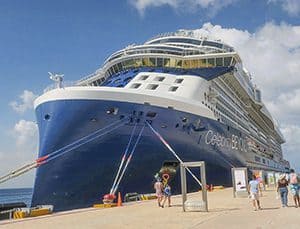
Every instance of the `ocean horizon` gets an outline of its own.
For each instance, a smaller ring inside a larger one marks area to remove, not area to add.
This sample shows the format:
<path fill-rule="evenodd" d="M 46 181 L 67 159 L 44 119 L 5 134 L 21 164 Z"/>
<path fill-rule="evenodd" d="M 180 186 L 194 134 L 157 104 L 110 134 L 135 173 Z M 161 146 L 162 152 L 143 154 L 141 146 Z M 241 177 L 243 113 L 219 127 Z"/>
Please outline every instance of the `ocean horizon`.
<path fill-rule="evenodd" d="M 32 198 L 33 188 L 2 188 L 4 189 L 0 189 L 0 204 L 12 203 L 17 202 L 23 202 L 28 206 L 26 207 L 30 207 Z"/>

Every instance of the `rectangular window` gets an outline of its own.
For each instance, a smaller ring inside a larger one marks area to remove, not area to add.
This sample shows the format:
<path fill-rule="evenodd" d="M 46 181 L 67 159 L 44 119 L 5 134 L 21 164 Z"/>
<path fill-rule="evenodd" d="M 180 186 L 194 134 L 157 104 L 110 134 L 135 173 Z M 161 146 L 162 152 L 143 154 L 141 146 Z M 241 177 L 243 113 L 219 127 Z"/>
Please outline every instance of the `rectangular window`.
<path fill-rule="evenodd" d="M 150 84 L 145 88 L 150 90 L 154 90 L 160 85 L 155 84 Z"/>
<path fill-rule="evenodd" d="M 208 61 L 208 67 L 214 67 L 215 65 L 215 58 L 209 58 Z"/>
<path fill-rule="evenodd" d="M 202 67 L 207 67 L 207 59 L 200 59 L 199 61 L 199 65 L 200 69 Z"/>
<path fill-rule="evenodd" d="M 142 65 L 145 66 L 150 66 L 149 59 L 150 58 L 142 58 Z"/>
<path fill-rule="evenodd" d="M 142 60 L 140 59 L 134 59 L 134 66 L 136 67 L 138 67 L 142 66 Z"/>
<path fill-rule="evenodd" d="M 223 66 L 223 58 L 216 58 L 216 66 Z"/>
<path fill-rule="evenodd" d="M 132 88 L 136 89 L 140 87 L 142 85 L 138 83 L 133 83 L 135 84 L 132 84 L 130 88 Z"/>
<path fill-rule="evenodd" d="M 183 63 L 182 67 L 186 69 L 189 69 L 190 67 L 190 60 L 184 60 Z"/>
<path fill-rule="evenodd" d="M 166 78 L 164 77 L 156 77 L 155 76 L 154 81 L 162 81 Z"/>
<path fill-rule="evenodd" d="M 176 79 L 174 83 L 178 83 L 179 84 L 183 82 L 183 79 Z"/>
<path fill-rule="evenodd" d="M 163 59 L 161 58 L 157 58 L 157 67 L 163 67 Z"/>
<path fill-rule="evenodd" d="M 199 68 L 199 60 L 195 59 L 196 60 L 191 60 L 190 63 L 190 68 Z"/>
<path fill-rule="evenodd" d="M 225 57 L 224 60 L 224 66 L 230 66 L 231 62 L 231 57 Z"/>
<path fill-rule="evenodd" d="M 179 88 L 177 86 L 173 86 L 169 88 L 169 91 L 174 92 Z"/>
<path fill-rule="evenodd" d="M 170 67 L 170 59 L 169 58 L 165 58 L 164 61 L 164 67 Z"/>
<path fill-rule="evenodd" d="M 175 68 L 176 66 L 176 59 L 172 58 L 170 60 L 170 66 L 171 68 Z"/>
<path fill-rule="evenodd" d="M 181 68 L 182 66 L 182 60 L 176 60 L 175 68 L 176 67 L 177 68 Z"/>
<path fill-rule="evenodd" d="M 148 66 L 156 66 L 156 58 L 149 58 L 149 63 L 150 65 Z"/>
<path fill-rule="evenodd" d="M 255 156 L 255 161 L 257 162 L 261 162 L 261 158 L 257 156 Z"/>
<path fill-rule="evenodd" d="M 139 80 L 145 80 L 149 78 L 149 76 L 147 75 L 143 75 L 141 76 L 140 76 Z"/>

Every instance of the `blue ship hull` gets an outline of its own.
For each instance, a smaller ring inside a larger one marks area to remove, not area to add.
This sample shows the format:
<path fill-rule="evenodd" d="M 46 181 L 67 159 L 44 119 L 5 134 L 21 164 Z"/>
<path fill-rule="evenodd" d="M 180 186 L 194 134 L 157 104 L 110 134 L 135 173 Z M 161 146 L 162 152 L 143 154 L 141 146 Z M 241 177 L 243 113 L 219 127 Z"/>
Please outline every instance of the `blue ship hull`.
<path fill-rule="evenodd" d="M 122 157 L 128 143 L 133 127 L 137 122 L 136 138 L 145 121 L 149 120 L 154 128 L 161 134 L 177 153 L 183 161 L 197 161 L 204 160 L 206 165 L 207 184 L 231 185 L 231 166 L 245 166 L 245 160 L 242 155 L 245 151 L 241 150 L 246 144 L 234 145 L 231 141 L 232 136 L 238 136 L 241 140 L 246 137 L 242 132 L 214 120 L 172 109 L 156 107 L 145 104 L 137 104 L 122 102 L 94 100 L 59 100 L 42 103 L 36 108 L 36 112 L 40 136 L 39 157 L 44 156 L 118 120 L 129 117 L 129 121 L 119 128 L 55 159 L 41 166 L 37 170 L 32 201 L 32 206 L 40 204 L 54 204 L 54 211 L 59 211 L 77 208 L 89 207 L 102 200 L 103 195 L 109 192 Z M 164 161 L 177 161 L 174 157 L 151 130 L 148 126 L 146 126 L 132 159 L 118 189 L 123 194 L 130 192 L 147 193 L 154 192 L 153 188 L 154 176 L 160 169 Z M 179 171 L 171 184 L 173 193 L 180 193 Z M 190 192 L 199 189 L 198 184 L 191 180 L 188 186 Z M 106 112 L 112 108 L 118 108 L 117 115 Z M 156 113 L 155 117 L 147 117 L 148 112 Z M 215 139 L 223 135 L 223 143 Z"/>

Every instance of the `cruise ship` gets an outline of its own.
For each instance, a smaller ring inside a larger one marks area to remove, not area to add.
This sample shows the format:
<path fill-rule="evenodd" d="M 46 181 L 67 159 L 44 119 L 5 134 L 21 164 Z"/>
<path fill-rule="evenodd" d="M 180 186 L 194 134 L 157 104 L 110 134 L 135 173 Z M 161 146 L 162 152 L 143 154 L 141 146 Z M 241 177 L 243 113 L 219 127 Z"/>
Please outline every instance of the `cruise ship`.
<path fill-rule="evenodd" d="M 193 31 L 181 30 L 173 33 L 162 34 L 151 39 L 140 45 L 132 44 L 108 57 L 100 69 L 69 86 L 65 85 L 60 76 L 56 75 L 52 78 L 57 81 L 54 87 L 49 88 L 34 102 L 39 132 L 39 156 L 41 164 L 37 170 L 32 201 L 33 206 L 40 204 L 53 204 L 55 211 L 86 207 L 100 201 L 105 193 L 109 193 L 123 157 L 132 157 L 119 183 L 118 190 L 123 194 L 132 192 L 145 193 L 153 192 L 153 179 L 165 162 L 176 162 L 177 160 L 164 143 L 168 144 L 184 162 L 205 160 L 207 183 L 217 185 L 231 185 L 231 167 L 247 167 L 249 171 L 258 170 L 284 172 L 289 170 L 289 162 L 283 159 L 281 145 L 285 141 L 276 123 L 262 101 L 261 91 L 253 84 L 250 73 L 243 67 L 242 61 L 235 49 L 219 40 L 196 36 Z M 180 183 L 177 172 L 172 184 L 173 193 L 180 192 Z M 191 180 L 187 188 L 194 191 L 198 184 Z M 153 130 L 164 140 L 157 137 Z"/>

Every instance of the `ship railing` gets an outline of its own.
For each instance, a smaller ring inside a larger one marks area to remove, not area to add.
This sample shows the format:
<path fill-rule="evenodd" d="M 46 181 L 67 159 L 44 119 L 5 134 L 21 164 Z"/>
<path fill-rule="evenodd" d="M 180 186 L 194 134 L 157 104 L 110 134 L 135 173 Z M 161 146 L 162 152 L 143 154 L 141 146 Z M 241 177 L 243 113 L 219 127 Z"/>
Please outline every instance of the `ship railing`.
<path fill-rule="evenodd" d="M 75 86 L 81 86 L 77 84 L 77 81 L 63 81 L 62 85 L 63 88 Z M 49 91 L 53 90 L 57 88 L 57 84 L 56 83 L 52 83 L 54 84 L 51 84 L 44 89 L 43 92 L 45 93 Z"/>

